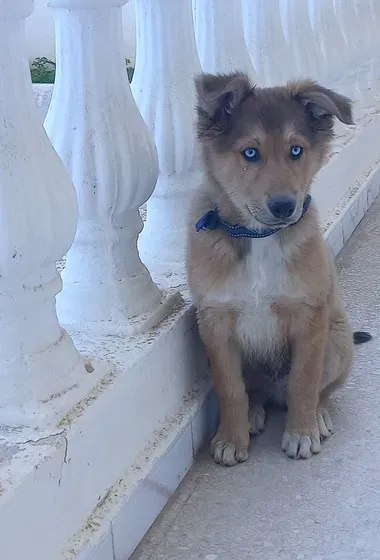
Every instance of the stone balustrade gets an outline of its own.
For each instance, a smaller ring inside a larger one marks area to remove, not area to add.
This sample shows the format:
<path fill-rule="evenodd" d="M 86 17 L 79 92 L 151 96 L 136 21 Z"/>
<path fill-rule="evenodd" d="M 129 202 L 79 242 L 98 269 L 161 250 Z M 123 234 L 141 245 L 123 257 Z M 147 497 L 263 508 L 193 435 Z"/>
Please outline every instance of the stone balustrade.
<path fill-rule="evenodd" d="M 54 150 L 38 117 L 34 102 L 25 47 L 23 21 L 33 10 L 33 0 L 1 0 L 0 5 L 0 180 L 1 203 L 0 294 L 0 425 L 14 426 L 27 425 L 32 427 L 57 423 L 61 418 L 85 393 L 78 388 L 82 385 L 89 390 L 89 377 L 84 359 L 79 355 L 69 335 L 59 326 L 55 308 L 55 297 L 62 289 L 61 277 L 57 271 L 56 262 L 66 253 L 73 241 L 77 224 L 78 206 L 73 185 L 61 161 Z M 94 382 L 98 376 L 89 365 Z"/>
<path fill-rule="evenodd" d="M 158 175 L 157 152 L 148 128 L 137 108 L 129 87 L 122 47 L 121 6 L 127 2 L 114 1 L 50 0 L 49 4 L 55 11 L 57 49 L 57 74 L 53 96 L 45 122 L 45 127 L 53 145 L 64 163 L 75 185 L 79 204 L 79 218 L 75 239 L 68 254 L 64 274 L 65 290 L 57 300 L 59 315 L 64 323 L 83 322 L 119 324 L 137 316 L 147 315 L 150 327 L 160 321 L 170 308 L 171 297 L 163 294 L 153 282 L 147 269 L 140 260 L 136 242 L 143 226 L 139 209 L 153 193 Z M 103 68 L 100 80 L 98 68 Z"/>
<path fill-rule="evenodd" d="M 331 224 L 360 183 L 379 160 L 369 132 L 375 130 L 380 90 L 380 7 L 376 0 L 136 0 L 137 46 L 136 66 L 131 88 L 128 82 L 123 51 L 122 8 L 128 0 L 48 0 L 55 17 L 57 70 L 54 92 L 43 129 L 34 103 L 24 39 L 24 20 L 33 12 L 33 0 L 0 0 L 0 442 L 15 446 L 14 431 L 22 430 L 28 442 L 32 432 L 46 438 L 87 413 L 99 395 L 105 395 L 112 381 L 128 373 L 129 422 L 141 422 L 141 438 L 134 436 L 132 448 L 113 464 L 93 480 L 94 497 L 89 486 L 70 523 L 60 518 L 60 529 L 52 530 L 40 558 L 58 559 L 56 552 L 94 509 L 98 494 L 104 495 L 131 456 L 140 453 L 158 425 L 178 409 L 196 381 L 208 373 L 205 357 L 195 357 L 195 317 L 187 296 L 184 264 L 188 206 L 201 174 L 194 127 L 195 108 L 194 76 L 202 71 L 211 72 L 246 71 L 258 85 L 270 86 L 301 77 L 311 77 L 354 98 L 357 128 L 337 129 L 336 160 L 332 161 L 315 192 L 323 223 Z M 37 558 L 38 546 L 15 541 L 0 525 L 0 538 L 5 559 Z M 163 354 L 150 358 L 152 342 L 159 348 L 162 332 L 166 336 Z M 65 257 L 63 284 L 55 263 Z M 143 346 L 145 354 L 135 369 L 136 351 Z M 353 141 L 363 159 L 353 162 Z M 347 184 L 333 189 L 340 172 Z M 139 210 L 146 203 L 148 211 L 144 225 Z M 50 520 L 37 519 L 48 534 Z M 110 414 L 107 426 L 117 426 L 117 418 Z M 173 352 L 173 370 L 166 353 Z M 93 416 L 88 425 L 98 428 Z M 0 470 L 0 522 L 2 511 Z M 166 362 L 159 367 L 157 356 Z"/>

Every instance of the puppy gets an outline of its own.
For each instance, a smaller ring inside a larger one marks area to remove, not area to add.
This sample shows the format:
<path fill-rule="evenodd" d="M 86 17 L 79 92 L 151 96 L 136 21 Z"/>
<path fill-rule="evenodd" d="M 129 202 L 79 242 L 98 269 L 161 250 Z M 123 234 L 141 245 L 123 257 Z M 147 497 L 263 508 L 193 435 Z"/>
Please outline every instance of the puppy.
<path fill-rule="evenodd" d="M 330 153 L 334 116 L 346 124 L 353 124 L 351 104 L 348 99 L 311 81 L 292 82 L 283 87 L 263 88 L 253 87 L 244 73 L 227 75 L 201 75 L 196 79 L 197 99 L 197 130 L 204 166 L 204 179 L 192 203 L 187 256 L 188 282 L 196 304 L 200 333 L 207 350 L 220 408 L 220 424 L 211 446 L 215 462 L 230 467 L 247 459 L 250 433 L 259 433 L 264 425 L 264 406 L 270 399 L 287 406 L 287 421 L 281 447 L 289 457 L 306 459 L 321 451 L 321 440 L 330 436 L 333 427 L 324 403 L 329 394 L 345 382 L 352 360 L 354 339 L 339 293 L 335 269 L 319 228 L 317 211 L 309 193 L 312 181 Z M 370 335 L 356 333 L 357 342 L 365 341 Z"/>

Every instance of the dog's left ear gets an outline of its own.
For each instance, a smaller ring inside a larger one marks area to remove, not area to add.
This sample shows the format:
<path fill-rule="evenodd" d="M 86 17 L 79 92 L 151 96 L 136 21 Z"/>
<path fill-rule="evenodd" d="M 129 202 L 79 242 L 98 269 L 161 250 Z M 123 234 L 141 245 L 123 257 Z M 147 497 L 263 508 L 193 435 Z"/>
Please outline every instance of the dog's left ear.
<path fill-rule="evenodd" d="M 312 81 L 301 81 L 289 84 L 292 97 L 300 101 L 316 120 L 325 117 L 337 117 L 343 123 L 349 125 L 354 124 L 352 113 L 352 102 L 346 97 L 320 85 Z"/>
<path fill-rule="evenodd" d="M 232 123 L 234 113 L 245 98 L 251 93 L 253 88 L 247 75 L 239 72 L 228 74 L 218 75 L 208 74 L 201 74 L 195 78 L 195 82 L 197 98 L 197 109 L 198 119 L 197 128 L 199 137 L 206 136 L 219 136 L 228 130 Z"/>

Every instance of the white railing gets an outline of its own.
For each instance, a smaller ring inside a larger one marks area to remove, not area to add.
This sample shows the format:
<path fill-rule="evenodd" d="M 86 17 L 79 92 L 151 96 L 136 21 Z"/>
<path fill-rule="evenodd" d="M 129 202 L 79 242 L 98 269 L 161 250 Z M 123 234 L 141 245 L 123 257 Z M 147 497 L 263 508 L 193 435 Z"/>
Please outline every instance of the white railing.
<path fill-rule="evenodd" d="M 77 203 L 73 186 L 61 162 L 57 156 L 36 114 L 25 47 L 23 21 L 33 10 L 33 0 L 0 1 L 0 217 L 1 227 L 0 269 L 0 425 L 28 425 L 56 419 L 56 407 L 45 407 L 42 403 L 50 401 L 52 395 L 64 395 L 69 388 L 77 388 L 86 378 L 85 364 L 76 350 L 69 336 L 59 326 L 55 309 L 55 295 L 61 290 L 62 284 L 55 263 L 66 253 L 74 239 L 77 217 Z"/>
<path fill-rule="evenodd" d="M 173 298 L 163 295 L 153 282 L 147 269 L 140 260 L 136 242 L 143 226 L 138 208 L 153 194 L 158 174 L 157 152 L 148 129 L 137 108 L 129 87 L 122 47 L 121 5 L 127 3 L 116 0 L 50 0 L 49 4 L 55 11 L 57 54 L 57 72 L 53 96 L 45 122 L 45 128 L 56 150 L 69 172 L 76 187 L 79 206 L 79 219 L 75 240 L 68 254 L 64 275 L 65 289 L 58 299 L 59 315 L 64 323 L 82 323 L 121 324 L 134 317 L 145 315 L 149 326 L 159 321 L 167 312 Z"/>
<path fill-rule="evenodd" d="M 154 137 L 157 147 L 159 163 L 159 176 L 155 191 L 148 202 L 146 223 L 140 239 L 140 246 L 148 264 L 163 274 L 183 271 L 184 251 L 184 242 L 187 224 L 186 213 L 187 204 L 192 192 L 196 187 L 199 170 L 194 127 L 195 90 L 193 84 L 193 76 L 202 71 L 197 52 L 193 28 L 191 0 L 177 1 L 137 0 L 136 5 L 137 31 L 137 48 L 136 65 L 132 88 L 138 106 Z"/>
<path fill-rule="evenodd" d="M 126 75 L 122 44 L 121 8 L 128 0 L 49 0 L 55 15 L 57 54 L 56 85 L 45 125 L 48 137 L 40 124 L 33 101 L 24 42 L 24 19 L 33 11 L 33 0 L 0 0 L 0 232 L 0 423 L 38 425 L 47 420 L 54 422 L 103 374 L 81 358 L 68 334 L 58 324 L 54 299 L 63 287 L 54 263 L 67 253 L 63 290 L 57 299 L 61 323 L 106 334 L 121 325 L 131 334 L 157 325 L 181 299 L 173 287 L 184 284 L 184 253 L 188 205 L 200 173 L 193 122 L 195 101 L 193 77 L 202 70 L 216 72 L 244 70 L 261 85 L 272 85 L 302 75 L 314 78 L 355 97 L 358 121 L 365 123 L 369 114 L 376 112 L 380 89 L 379 40 L 380 12 L 378 0 L 173 0 L 136 0 L 137 34 L 136 69 L 131 91 Z M 147 201 L 147 219 L 143 230 L 138 208 Z"/>

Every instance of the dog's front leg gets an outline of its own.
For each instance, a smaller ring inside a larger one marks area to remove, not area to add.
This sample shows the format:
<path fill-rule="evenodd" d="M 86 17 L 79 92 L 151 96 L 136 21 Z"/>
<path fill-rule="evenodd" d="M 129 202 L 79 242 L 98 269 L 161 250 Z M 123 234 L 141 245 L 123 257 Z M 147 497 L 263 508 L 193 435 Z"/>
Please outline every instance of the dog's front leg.
<path fill-rule="evenodd" d="M 288 456 L 295 459 L 311 457 L 313 453 L 319 453 L 321 450 L 320 433 L 318 425 L 317 412 L 326 349 L 328 328 L 328 308 L 324 306 L 309 312 L 309 316 L 305 317 L 305 321 L 297 321 L 299 328 L 293 329 L 292 356 L 292 364 L 287 387 L 287 403 L 288 409 L 287 424 L 282 443 L 282 448 Z"/>
<path fill-rule="evenodd" d="M 242 375 L 242 360 L 241 353 L 232 335 L 233 331 L 230 318 L 225 314 L 220 314 L 198 313 L 201 336 L 206 347 L 211 366 L 211 371 L 215 389 L 219 399 L 220 419 L 218 430 L 211 443 L 211 449 L 215 462 L 224 466 L 231 466 L 247 460 L 250 437 L 249 412 L 249 401 Z"/>

